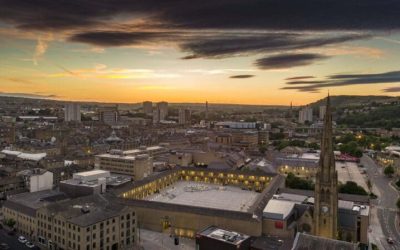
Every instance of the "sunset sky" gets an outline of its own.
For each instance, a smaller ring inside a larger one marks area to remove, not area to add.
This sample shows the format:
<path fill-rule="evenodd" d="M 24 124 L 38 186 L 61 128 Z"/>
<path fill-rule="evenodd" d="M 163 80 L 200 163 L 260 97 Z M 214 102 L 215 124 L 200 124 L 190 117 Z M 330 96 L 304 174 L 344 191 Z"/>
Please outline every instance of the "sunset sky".
<path fill-rule="evenodd" d="M 212 0 L 192 1 L 120 0 L 108 1 L 0 0 L 0 93 L 11 95 L 15 94 L 67 100 L 117 102 L 133 103 L 145 100 L 179 102 L 239 103 L 248 104 L 289 104 L 300 105 L 320 99 L 329 92 L 333 95 L 398 95 L 400 91 L 400 1 L 317 0 Z"/>

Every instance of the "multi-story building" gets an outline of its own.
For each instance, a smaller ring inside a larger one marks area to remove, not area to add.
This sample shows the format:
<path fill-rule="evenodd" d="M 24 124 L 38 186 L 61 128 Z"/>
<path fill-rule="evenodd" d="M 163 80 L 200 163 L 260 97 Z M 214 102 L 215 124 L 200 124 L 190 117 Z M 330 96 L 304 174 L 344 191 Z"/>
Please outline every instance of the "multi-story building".
<path fill-rule="evenodd" d="M 91 171 L 81 172 L 73 174 L 73 178 L 63 181 L 61 181 L 59 186 L 60 190 L 66 194 L 71 197 L 77 197 L 89 195 L 94 194 L 101 194 L 106 192 L 107 179 L 111 176 L 109 171 L 99 170 L 93 170 Z"/>
<path fill-rule="evenodd" d="M 67 103 L 65 104 L 64 115 L 64 121 L 66 122 L 75 121 L 80 122 L 81 120 L 80 104 L 78 103 Z"/>
<path fill-rule="evenodd" d="M 153 113 L 153 105 L 151 101 L 146 101 L 144 102 L 143 103 L 143 113 L 145 113 L 147 115 L 152 115 Z"/>
<path fill-rule="evenodd" d="M 112 250 L 121 249 L 132 249 L 135 244 L 137 239 L 136 234 L 136 214 L 132 208 L 108 201 L 103 195 L 92 195 L 70 200 L 57 202 L 41 208 L 37 212 L 37 238 L 40 244 L 47 246 L 52 249 L 92 250 L 97 249 Z"/>
<path fill-rule="evenodd" d="M 112 173 L 122 174 L 132 176 L 134 180 L 140 180 L 150 175 L 153 171 L 153 162 L 152 157 L 146 154 L 137 155 L 133 156 L 127 156 L 122 153 L 112 152 L 108 154 L 97 155 L 95 158 L 95 168 L 109 171 Z"/>
<path fill-rule="evenodd" d="M 191 113 L 190 110 L 186 109 L 179 109 L 179 121 L 178 121 L 180 125 L 185 125 L 190 124 Z"/>
<path fill-rule="evenodd" d="M 160 114 L 158 108 L 157 108 L 153 110 L 153 117 L 152 115 L 153 120 L 153 124 L 158 124 L 160 121 Z"/>
<path fill-rule="evenodd" d="M 157 104 L 157 108 L 159 112 L 160 121 L 166 120 L 166 119 L 168 115 L 168 102 L 160 102 L 158 103 Z"/>
<path fill-rule="evenodd" d="M 87 196 L 76 199 L 69 199 L 62 193 L 54 191 L 40 191 L 42 192 L 24 193 L 10 197 L 3 205 L 2 210 L 6 221 L 14 221 L 14 227 L 19 234 L 24 236 L 42 248 L 49 249 L 93 250 L 96 249 L 113 250 L 118 249 L 132 249 L 137 241 L 137 232 L 136 227 L 137 223 L 135 211 L 130 207 L 109 201 L 106 196 L 99 195 L 99 194 Z"/>
<path fill-rule="evenodd" d="M 99 120 L 106 124 L 111 125 L 113 125 L 117 123 L 118 121 L 118 108 L 116 107 L 101 107 L 103 108 L 99 109 Z"/>
<path fill-rule="evenodd" d="M 157 124 L 161 122 L 161 121 L 165 121 L 168 115 L 168 103 L 166 102 L 159 102 L 156 104 L 156 108 L 153 111 L 153 124 Z"/>
<path fill-rule="evenodd" d="M 13 122 L 0 122 L 0 143 L 9 144 L 11 144 L 15 143 L 15 123 Z"/>
<path fill-rule="evenodd" d="M 299 115 L 298 119 L 299 123 L 304 124 L 306 121 L 311 122 L 313 121 L 313 111 L 312 107 L 306 106 L 299 111 Z"/>
<path fill-rule="evenodd" d="M 263 130 L 259 130 L 258 133 L 258 144 L 261 145 L 268 145 L 269 143 L 269 131 L 264 129 Z"/>
<path fill-rule="evenodd" d="M 14 176 L 9 176 L 1 178 L 0 179 L 0 193 L 5 197 L 10 193 L 22 192 L 26 190 L 25 182 L 23 178 L 19 176 L 20 177 Z"/>
<path fill-rule="evenodd" d="M 21 171 L 17 174 L 17 176 L 21 176 L 23 179 L 25 183 L 26 188 L 31 192 L 34 192 L 46 190 L 51 190 L 53 187 L 53 173 L 49 171 L 43 169 L 37 168 L 33 169 L 29 169 Z"/>
<path fill-rule="evenodd" d="M 42 191 L 30 193 L 23 193 L 11 196 L 5 202 L 2 208 L 3 215 L 5 221 L 14 221 L 15 223 L 14 227 L 19 234 L 23 235 L 32 241 L 37 241 L 37 230 L 38 226 L 37 221 L 37 211 L 41 208 L 57 200 L 64 200 L 68 198 L 62 193 L 57 191 L 50 190 L 46 190 Z"/>
<path fill-rule="evenodd" d="M 250 131 L 244 130 L 246 131 L 233 131 L 232 134 L 232 145 L 238 147 L 248 149 L 252 149 L 257 147 L 259 140 L 257 131 Z"/>
<path fill-rule="evenodd" d="M 232 145 L 232 134 L 228 133 L 218 133 L 215 138 L 215 142 L 220 144 L 229 145 L 229 146 Z"/>

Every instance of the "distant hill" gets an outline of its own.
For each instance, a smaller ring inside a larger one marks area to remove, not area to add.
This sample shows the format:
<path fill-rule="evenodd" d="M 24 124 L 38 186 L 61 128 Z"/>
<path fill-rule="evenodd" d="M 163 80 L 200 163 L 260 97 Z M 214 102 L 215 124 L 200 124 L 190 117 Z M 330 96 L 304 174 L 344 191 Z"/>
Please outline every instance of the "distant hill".
<path fill-rule="evenodd" d="M 380 104 L 389 103 L 397 101 L 399 101 L 400 99 L 399 97 L 383 96 L 367 96 L 345 95 L 340 95 L 338 96 L 331 96 L 331 105 L 335 108 L 339 108 L 356 106 L 360 106 L 364 105 L 369 106 L 376 104 Z M 309 104 L 309 105 L 316 109 L 320 106 L 324 106 L 326 101 L 325 98 Z"/>
<path fill-rule="evenodd" d="M 331 102 L 334 112 L 334 118 L 339 125 L 356 128 L 385 128 L 390 129 L 396 127 L 400 127 L 400 97 L 380 96 L 344 96 L 331 96 Z M 310 104 L 314 111 L 314 114 L 318 114 L 319 106 L 325 105 L 326 99 L 322 99 Z"/>

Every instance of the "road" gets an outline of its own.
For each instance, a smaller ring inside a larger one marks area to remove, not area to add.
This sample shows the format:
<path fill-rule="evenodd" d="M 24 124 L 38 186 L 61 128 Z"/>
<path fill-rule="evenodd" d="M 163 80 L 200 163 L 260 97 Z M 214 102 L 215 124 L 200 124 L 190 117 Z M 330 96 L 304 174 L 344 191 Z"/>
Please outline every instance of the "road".
<path fill-rule="evenodd" d="M 9 245 L 10 249 L 11 250 L 32 250 L 23 244 L 19 242 L 18 243 L 17 236 L 18 238 L 17 234 L 13 236 L 8 235 L 6 231 L 2 229 L 0 229 L 0 243 L 5 243 Z"/>
<path fill-rule="evenodd" d="M 375 208 L 377 218 L 380 223 L 384 237 L 380 237 L 381 245 L 386 249 L 396 249 L 400 250 L 400 234 L 399 229 L 396 223 L 398 223 L 396 216 L 397 212 L 396 202 L 399 196 L 399 192 L 393 187 L 390 184 L 391 179 L 387 177 L 383 174 L 383 169 L 376 164 L 371 158 L 367 156 L 363 156 L 361 159 L 361 164 L 363 164 L 366 169 L 367 174 L 373 185 L 377 190 L 378 199 L 370 201 L 373 207 L 373 213 Z M 396 242 L 392 245 L 387 244 L 386 239 L 388 237 L 392 237 Z"/>

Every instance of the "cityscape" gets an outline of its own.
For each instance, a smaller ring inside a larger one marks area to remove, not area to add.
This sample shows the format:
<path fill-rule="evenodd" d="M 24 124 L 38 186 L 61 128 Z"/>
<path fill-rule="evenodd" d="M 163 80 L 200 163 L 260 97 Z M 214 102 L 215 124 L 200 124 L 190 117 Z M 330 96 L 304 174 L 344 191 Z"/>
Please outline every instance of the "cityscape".
<path fill-rule="evenodd" d="M 0 0 L 0 249 L 87 250 L 311 250 L 315 249 L 338 250 L 400 250 L 400 82 L 400 2 L 388 0 L 284 1 L 267 0 L 139 1 L 46 1 Z"/>

